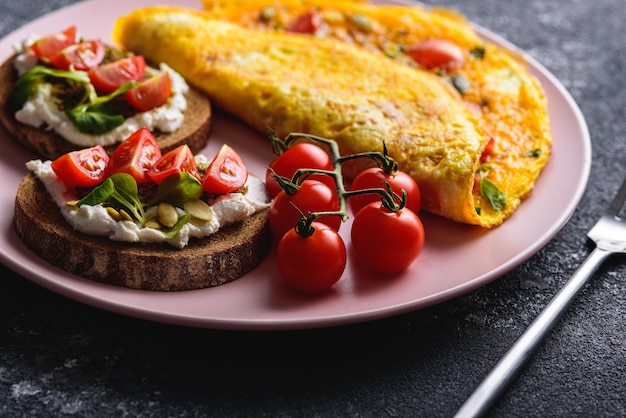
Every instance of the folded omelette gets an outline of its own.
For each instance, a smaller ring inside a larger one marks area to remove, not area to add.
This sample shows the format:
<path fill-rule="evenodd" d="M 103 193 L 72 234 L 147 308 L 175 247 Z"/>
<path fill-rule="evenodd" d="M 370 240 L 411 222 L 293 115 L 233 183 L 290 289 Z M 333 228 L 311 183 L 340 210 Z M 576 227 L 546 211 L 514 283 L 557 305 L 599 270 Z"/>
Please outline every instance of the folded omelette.
<path fill-rule="evenodd" d="M 499 225 L 515 210 L 530 190 L 550 151 L 546 109 L 536 111 L 536 118 L 546 120 L 531 128 L 516 112 L 492 126 L 504 132 L 487 164 L 481 159 L 494 133 L 485 130 L 488 120 L 475 106 L 468 106 L 468 98 L 449 80 L 434 72 L 412 67 L 332 37 L 317 37 L 246 27 L 216 18 L 211 14 L 177 7 L 158 6 L 139 9 L 116 20 L 112 37 L 118 44 L 155 62 L 165 62 L 181 74 L 192 84 L 206 92 L 215 104 L 262 132 L 272 129 L 281 137 L 293 132 L 305 132 L 337 140 L 343 154 L 382 149 L 383 142 L 402 170 L 408 172 L 420 185 L 423 209 L 459 222 L 489 227 Z M 493 71 L 491 76 L 506 77 L 506 83 L 495 77 L 495 83 L 476 88 L 481 91 L 515 89 L 528 100 L 544 105 L 541 91 L 521 67 L 508 64 L 505 75 Z M 523 134 L 510 133 L 519 129 L 518 124 L 523 125 Z M 478 188 L 477 176 L 485 179 Z M 470 46 L 478 47 L 478 38 Z M 484 108 L 492 103 L 479 103 Z"/>

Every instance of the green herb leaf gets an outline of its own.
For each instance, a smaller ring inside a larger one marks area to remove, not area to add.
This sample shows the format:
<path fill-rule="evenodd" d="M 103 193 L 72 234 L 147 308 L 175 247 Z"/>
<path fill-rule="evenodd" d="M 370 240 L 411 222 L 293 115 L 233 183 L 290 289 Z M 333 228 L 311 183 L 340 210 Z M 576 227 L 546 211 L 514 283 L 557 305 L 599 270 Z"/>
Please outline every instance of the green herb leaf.
<path fill-rule="evenodd" d="M 524 156 L 529 157 L 536 157 L 540 156 L 542 151 L 540 148 L 535 148 L 537 149 L 526 151 L 524 154 Z"/>
<path fill-rule="evenodd" d="M 98 97 L 95 93 L 90 94 L 90 100 L 66 111 L 68 118 L 73 122 L 80 132 L 91 135 L 100 135 L 110 131 L 124 123 L 124 117 L 112 106 L 106 106 L 116 97 L 124 94 L 134 87 L 136 83 L 130 82 L 123 85 L 109 95 L 102 96 Z M 90 85 L 92 90 L 93 86 Z"/>
<path fill-rule="evenodd" d="M 485 55 L 485 45 L 479 45 L 470 50 L 470 55 L 474 57 L 479 59 L 483 59 Z"/>
<path fill-rule="evenodd" d="M 190 214 L 186 214 L 182 216 L 181 216 L 175 225 L 170 228 L 165 228 L 160 230 L 165 236 L 166 239 L 170 240 L 174 238 L 178 233 L 183 226 L 188 222 L 191 216 Z"/>
<path fill-rule="evenodd" d="M 500 211 L 504 209 L 507 202 L 507 198 L 505 194 L 498 189 L 496 185 L 485 177 L 481 177 L 479 184 L 480 191 L 483 196 L 489 201 L 491 205 L 495 210 Z"/>
<path fill-rule="evenodd" d="M 115 191 L 115 185 L 109 178 L 102 183 L 96 187 L 87 195 L 80 200 L 77 204 L 79 207 L 83 205 L 96 206 L 101 204 L 109 200 L 111 196 Z"/>
<path fill-rule="evenodd" d="M 128 210 L 134 218 L 143 224 L 145 221 L 145 215 L 143 207 L 139 197 L 137 183 L 131 175 L 124 173 L 117 173 L 112 175 L 106 180 L 94 189 L 77 203 L 77 206 L 87 205 L 96 206 L 108 201 L 116 202 Z"/>
<path fill-rule="evenodd" d="M 31 96 L 35 90 L 36 85 L 41 82 L 44 77 L 49 76 L 73 81 L 90 85 L 90 80 L 87 73 L 70 70 L 68 71 L 54 69 L 39 65 L 35 65 L 20 77 L 17 81 L 11 88 L 9 92 L 9 102 L 12 107 L 16 109 L 21 109 Z"/>
<path fill-rule="evenodd" d="M 153 205 L 162 202 L 167 202 L 175 206 L 181 207 L 185 201 L 192 199 L 196 199 L 200 197 L 203 191 L 200 181 L 194 176 L 187 172 L 181 172 L 178 174 L 174 174 L 167 177 L 159 186 L 153 198 L 148 203 L 148 205 Z"/>
<path fill-rule="evenodd" d="M 67 109 L 66 114 L 73 124 L 77 127 L 80 132 L 90 135 L 100 135 L 110 131 L 123 124 L 125 119 L 121 114 L 109 114 L 102 111 L 102 107 L 99 109 L 88 107 L 79 106 L 68 110 Z"/>
<path fill-rule="evenodd" d="M 115 192 L 110 197 L 128 209 L 135 218 L 143 224 L 145 221 L 145 215 L 142 204 L 139 197 L 137 184 L 134 178 L 130 175 L 126 173 L 117 173 L 110 176 L 109 178 L 115 186 Z"/>

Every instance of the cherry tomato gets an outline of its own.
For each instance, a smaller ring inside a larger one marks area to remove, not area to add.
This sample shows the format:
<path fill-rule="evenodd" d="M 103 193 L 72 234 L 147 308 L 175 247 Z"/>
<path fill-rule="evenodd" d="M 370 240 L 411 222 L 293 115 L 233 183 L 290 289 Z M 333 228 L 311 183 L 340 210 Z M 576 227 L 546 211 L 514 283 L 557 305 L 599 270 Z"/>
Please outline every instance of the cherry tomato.
<path fill-rule="evenodd" d="M 126 100 L 136 109 L 143 112 L 159 107 L 166 103 L 169 99 L 171 95 L 171 81 L 169 72 L 165 71 L 150 78 L 128 91 L 125 95 Z"/>
<path fill-rule="evenodd" d="M 88 74 L 91 81 L 95 88 L 105 93 L 111 93 L 126 83 L 133 81 L 138 81 L 142 79 L 145 73 L 145 60 L 142 55 L 125 58 L 109 63 L 101 65 L 96 68 L 89 71 Z"/>
<path fill-rule="evenodd" d="M 183 144 L 161 156 L 147 171 L 148 176 L 157 184 L 161 184 L 163 180 L 173 174 L 178 174 L 181 172 L 187 172 L 197 177 L 198 176 L 198 172 L 193 153 L 187 144 Z"/>
<path fill-rule="evenodd" d="M 305 34 L 315 34 L 322 22 L 322 16 L 318 11 L 314 10 L 309 10 L 298 17 L 287 25 L 284 29 L 288 32 L 300 33 Z"/>
<path fill-rule="evenodd" d="M 297 170 L 301 168 L 309 168 L 323 170 L 333 170 L 333 163 L 332 159 L 328 153 L 318 146 L 310 143 L 299 143 L 292 146 L 280 155 L 275 158 L 270 164 L 266 173 L 266 186 L 271 197 L 274 198 L 282 189 L 272 174 L 272 170 L 280 176 L 291 179 Z M 318 180 L 328 185 L 331 189 L 335 190 L 336 186 L 333 177 L 325 175 L 320 175 L 316 174 L 307 178 Z"/>
<path fill-rule="evenodd" d="M 161 151 L 152 133 L 147 128 L 140 128 L 121 143 L 113 152 L 110 157 L 109 166 L 107 170 L 109 175 L 122 172 L 130 174 L 135 179 L 137 183 L 144 183 L 151 180 L 147 173 L 148 169 L 161 158 Z"/>
<path fill-rule="evenodd" d="M 463 50 L 455 44 L 446 40 L 440 39 L 429 39 L 411 46 L 407 46 L 405 50 L 415 61 L 423 66 L 427 69 L 440 68 L 448 70 L 453 70 L 461 67 L 464 63 L 464 57 Z"/>
<path fill-rule="evenodd" d="M 106 177 L 106 169 L 109 159 L 108 155 L 102 146 L 98 145 L 93 147 L 74 151 L 63 155 L 56 159 L 51 163 L 51 167 L 57 176 L 68 188 L 81 187 L 90 187 L 95 186 L 102 182 Z"/>
<path fill-rule="evenodd" d="M 77 70 L 87 71 L 96 67 L 103 61 L 105 54 L 105 48 L 103 43 L 98 40 L 92 40 L 78 43 L 67 47 L 50 57 L 50 61 L 54 67 L 63 70 L 67 70 L 71 67 Z"/>
<path fill-rule="evenodd" d="M 372 167 L 363 171 L 356 176 L 351 185 L 350 190 L 361 190 L 371 188 L 385 188 L 384 181 L 388 182 L 394 192 L 401 196 L 402 190 L 406 190 L 407 199 L 406 207 L 417 214 L 421 207 L 421 196 L 419 188 L 415 181 L 406 173 L 402 171 L 397 171 L 393 174 L 388 174 L 378 167 Z M 381 200 L 381 195 L 374 193 L 350 196 L 348 202 L 354 214 L 369 203 Z"/>
<path fill-rule="evenodd" d="M 248 171 L 242 159 L 236 151 L 225 143 L 220 149 L 211 162 L 204 175 L 202 181 L 203 190 L 209 193 L 216 194 L 222 194 L 236 191 L 242 187 L 246 182 L 248 177 Z"/>
<path fill-rule="evenodd" d="M 277 239 L 280 239 L 288 230 L 293 229 L 296 223 L 301 216 L 296 207 L 305 215 L 310 212 L 333 211 L 339 211 L 340 207 L 340 203 L 336 193 L 323 183 L 319 181 L 307 179 L 302 184 L 298 192 L 292 195 L 287 194 L 285 191 L 281 191 L 271 203 L 269 213 L 269 221 L 272 232 Z M 339 230 L 342 221 L 339 216 L 321 216 L 316 221 L 327 225 L 335 230 Z"/>
<path fill-rule="evenodd" d="M 57 33 L 45 36 L 34 42 L 30 47 L 37 57 L 44 58 L 49 58 L 67 47 L 74 44 L 76 40 L 76 26 L 70 26 L 64 30 Z"/>
<path fill-rule="evenodd" d="M 276 260 L 278 271 L 282 279 L 291 287 L 301 292 L 308 293 L 319 293 L 328 289 L 339 280 L 345 269 L 347 258 L 347 252 L 343 240 L 335 230 L 322 223 L 315 222 L 311 223 L 315 229 L 314 233 L 306 238 L 298 235 L 293 228 L 285 234 L 279 242 L 276 251 Z"/>
<path fill-rule="evenodd" d="M 423 248 L 425 236 L 423 226 L 419 218 L 413 211 L 404 209 L 394 212 L 384 207 L 379 202 L 373 202 L 362 208 L 354 217 L 351 232 L 352 245 L 359 261 L 372 270 L 387 273 L 399 272 L 407 268 L 417 259 Z"/>

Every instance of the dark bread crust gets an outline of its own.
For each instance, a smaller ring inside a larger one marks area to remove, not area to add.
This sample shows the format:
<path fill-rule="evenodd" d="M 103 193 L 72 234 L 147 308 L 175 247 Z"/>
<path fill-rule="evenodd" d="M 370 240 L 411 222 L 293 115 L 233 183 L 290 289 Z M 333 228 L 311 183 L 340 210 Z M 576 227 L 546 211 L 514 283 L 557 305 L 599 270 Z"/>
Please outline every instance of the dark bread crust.
<path fill-rule="evenodd" d="M 53 160 L 66 153 L 83 148 L 66 140 L 56 132 L 34 127 L 18 122 L 15 118 L 13 110 L 9 109 L 8 102 L 9 90 L 17 80 L 17 76 L 13 66 L 13 56 L 0 66 L 0 121 L 11 136 L 26 148 L 43 158 Z M 185 121 L 179 129 L 171 133 L 165 133 L 157 131 L 153 133 L 163 153 L 168 151 L 184 143 L 188 144 L 195 155 L 205 148 L 211 132 L 211 125 L 212 111 L 210 102 L 206 95 L 191 87 L 186 96 L 187 102 L 187 108 L 184 113 Z M 117 145 L 105 147 L 110 154 Z"/>
<path fill-rule="evenodd" d="M 65 220 L 43 184 L 30 172 L 19 185 L 15 200 L 14 227 L 24 244 L 41 258 L 66 271 L 92 280 L 130 288 L 158 291 L 190 290 L 216 286 L 235 280 L 254 268 L 265 258 L 271 247 L 272 238 L 268 222 L 268 209 L 263 210 L 242 221 L 222 229 L 204 240 L 192 239 L 187 247 L 178 249 L 166 244 L 147 244 L 116 242 L 104 237 L 92 236 L 75 231 Z"/>

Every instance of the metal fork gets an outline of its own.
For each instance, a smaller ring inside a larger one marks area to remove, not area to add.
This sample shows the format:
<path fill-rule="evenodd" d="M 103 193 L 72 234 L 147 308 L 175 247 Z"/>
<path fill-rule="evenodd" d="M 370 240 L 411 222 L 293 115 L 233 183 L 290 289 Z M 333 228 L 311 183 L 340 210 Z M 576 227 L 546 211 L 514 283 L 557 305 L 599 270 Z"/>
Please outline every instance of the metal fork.
<path fill-rule="evenodd" d="M 626 218 L 619 216 L 626 197 L 626 178 L 613 201 L 603 215 L 586 235 L 595 243 L 595 247 L 584 262 L 498 363 L 461 407 L 455 416 L 456 418 L 477 417 L 485 415 L 508 386 L 516 374 L 529 358 L 535 349 L 553 327 L 570 303 L 599 267 L 612 254 L 626 254 Z"/>

